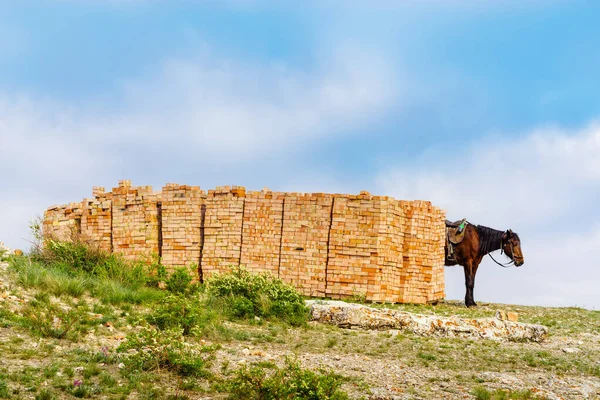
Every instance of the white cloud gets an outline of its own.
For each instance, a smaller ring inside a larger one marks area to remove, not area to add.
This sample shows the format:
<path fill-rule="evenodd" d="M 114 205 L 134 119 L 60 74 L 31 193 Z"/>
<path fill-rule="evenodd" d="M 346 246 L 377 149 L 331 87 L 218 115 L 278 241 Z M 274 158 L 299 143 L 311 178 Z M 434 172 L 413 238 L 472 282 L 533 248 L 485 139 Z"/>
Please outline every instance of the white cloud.
<path fill-rule="evenodd" d="M 80 104 L 67 104 L 51 99 L 0 92 L 0 168 L 3 172 L 3 208 L 9 197 L 35 196 L 35 207 L 27 208 L 32 215 L 59 201 L 76 201 L 89 194 L 91 186 L 108 182 L 113 185 L 118 181 L 144 169 L 144 177 L 167 171 L 175 173 L 178 168 L 192 168 L 204 172 L 214 170 L 242 171 L 252 166 L 252 162 L 274 153 L 281 158 L 313 143 L 343 134 L 348 134 L 384 113 L 394 100 L 393 78 L 385 62 L 371 56 L 343 51 L 332 51 L 314 71 L 295 70 L 283 65 L 245 63 L 221 58 L 205 49 L 196 58 L 168 60 L 153 75 L 131 79 L 124 84 L 123 92 L 113 97 L 110 102 L 91 98 Z M 13 213 L 10 219 L 4 214 L 0 226 L 0 239 L 13 246 L 24 247 L 18 238 L 27 237 L 27 219 L 17 226 Z M 27 212 L 19 207 L 19 216 Z"/>
<path fill-rule="evenodd" d="M 554 128 L 538 129 L 521 138 L 506 138 L 480 142 L 463 151 L 447 154 L 435 152 L 410 167 L 398 166 L 381 172 L 376 180 L 381 192 L 400 198 L 426 199 L 445 209 L 449 219 L 467 218 L 473 223 L 500 229 L 512 228 L 521 235 L 526 263 L 520 269 L 502 270 L 486 258 L 478 273 L 475 294 L 476 300 L 530 303 L 535 299 L 550 305 L 581 305 L 600 307 L 600 298 L 590 292 L 589 283 L 600 277 L 597 272 L 597 250 L 600 246 L 600 213 L 597 208 L 597 197 L 600 193 L 600 125 L 594 124 L 573 133 Z M 448 298 L 462 298 L 464 294 L 464 283 L 461 269 L 448 268 Z M 587 236 L 580 232 L 590 232 Z"/>
<path fill-rule="evenodd" d="M 243 65 L 215 59 L 206 53 L 193 60 L 172 60 L 166 63 L 160 74 L 142 82 L 136 81 L 127 83 L 127 93 L 124 100 L 126 112 L 107 118 L 95 125 L 94 134 L 117 141 L 122 137 L 154 142 L 162 142 L 168 147 L 178 149 L 195 149 L 204 158 L 220 160 L 225 152 L 232 155 L 232 160 L 251 159 L 269 152 L 304 144 L 309 141 L 344 132 L 380 114 L 393 99 L 394 92 L 389 83 L 391 75 L 384 64 L 374 59 L 352 54 L 340 54 L 322 64 L 322 69 L 311 73 L 291 70 L 281 65 Z"/>

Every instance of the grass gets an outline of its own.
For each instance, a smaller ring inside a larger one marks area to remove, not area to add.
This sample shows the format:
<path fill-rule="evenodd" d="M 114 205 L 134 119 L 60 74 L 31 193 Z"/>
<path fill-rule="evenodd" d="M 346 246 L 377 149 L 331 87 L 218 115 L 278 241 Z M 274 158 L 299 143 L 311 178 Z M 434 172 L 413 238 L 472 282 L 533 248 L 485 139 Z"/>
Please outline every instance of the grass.
<path fill-rule="evenodd" d="M 473 310 L 452 302 L 435 305 L 395 305 L 390 307 L 423 314 L 458 315 L 469 318 L 494 316 L 497 309 L 519 312 L 521 321 L 550 325 L 551 336 L 581 339 L 583 351 L 571 354 L 551 345 L 420 337 L 416 335 L 341 329 L 333 326 L 308 323 L 303 298 L 290 286 L 267 275 L 253 275 L 242 268 L 233 268 L 229 274 L 215 275 L 204 285 L 193 284 L 189 268 L 180 268 L 169 274 L 157 261 L 147 265 L 136 264 L 76 247 L 56 245 L 42 254 L 10 258 L 9 274 L 10 290 L 21 301 L 0 303 L 0 338 L 4 335 L 10 339 L 0 341 L 0 350 L 11 370 L 0 370 L 0 398 L 37 398 L 44 399 L 72 397 L 134 398 L 195 398 L 211 394 L 233 398 L 303 398 L 332 399 L 368 393 L 370 383 L 341 377 L 330 369 L 307 369 L 292 359 L 282 364 L 282 359 L 238 364 L 222 357 L 224 353 L 246 358 L 242 350 L 247 348 L 270 354 L 301 354 L 317 360 L 364 360 L 365 369 L 375 361 L 387 366 L 401 365 L 403 369 L 423 371 L 419 387 L 402 382 L 404 394 L 424 398 L 436 398 L 435 390 L 468 395 L 480 399 L 534 399 L 536 394 L 528 387 L 504 391 L 493 378 L 493 374 L 508 374 L 519 377 L 548 374 L 555 376 L 596 379 L 600 377 L 600 352 L 597 346 L 589 346 L 600 334 L 600 312 L 573 308 L 568 309 L 482 304 Z M 118 331 L 127 332 L 127 339 L 111 346 L 104 343 L 115 334 L 107 328 L 108 323 Z M 387 373 L 389 368 L 385 367 L 376 375 Z M 365 377 L 373 376 L 367 368 Z"/>
<path fill-rule="evenodd" d="M 11 258 L 9 270 L 15 273 L 17 283 L 24 288 L 34 288 L 57 297 L 67 296 L 77 298 L 87 294 L 99 299 L 105 303 L 118 305 L 123 303 L 136 304 L 150 303 L 162 299 L 164 291 L 151 287 L 140 285 L 138 281 L 123 282 L 123 273 L 120 273 L 118 279 L 109 275 L 97 277 L 83 271 L 69 271 L 58 265 L 53 264 L 47 265 L 24 256 Z"/>
<path fill-rule="evenodd" d="M 232 376 L 218 387 L 229 393 L 228 399 L 268 400 L 287 399 L 341 400 L 348 399 L 348 395 L 340 389 L 345 378 L 330 370 L 321 370 L 316 372 L 301 368 L 300 363 L 296 360 L 288 358 L 284 367 L 280 368 L 272 363 L 259 363 L 249 366 L 245 365 L 233 372 Z"/>

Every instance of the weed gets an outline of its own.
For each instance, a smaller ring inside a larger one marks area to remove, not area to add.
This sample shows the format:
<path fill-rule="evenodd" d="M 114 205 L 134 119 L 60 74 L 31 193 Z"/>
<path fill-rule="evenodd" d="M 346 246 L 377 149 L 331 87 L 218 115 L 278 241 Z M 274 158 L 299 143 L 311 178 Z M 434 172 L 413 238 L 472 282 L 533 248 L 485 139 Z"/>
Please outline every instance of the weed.
<path fill-rule="evenodd" d="M 55 304 L 49 303 L 29 302 L 22 310 L 22 316 L 19 320 L 21 325 L 29 329 L 42 337 L 50 337 L 59 339 L 68 338 L 74 340 L 78 339 L 79 335 L 87 332 L 86 321 L 88 316 L 83 313 L 81 309 L 70 309 L 66 310 Z"/>
<path fill-rule="evenodd" d="M 9 398 L 11 393 L 10 394 L 10 390 L 6 382 L 2 379 L 0 379 L 0 398 Z"/>
<path fill-rule="evenodd" d="M 182 295 L 170 295 L 165 298 L 161 305 L 158 306 L 157 309 L 146 317 L 148 322 L 158 327 L 159 329 L 164 330 L 175 328 L 181 328 L 184 335 L 189 335 L 194 327 L 203 327 L 211 319 L 213 314 L 207 312 L 203 306 L 197 298 L 188 298 Z"/>
<path fill-rule="evenodd" d="M 190 284 L 194 278 L 189 274 L 187 269 L 183 267 L 180 267 L 175 269 L 175 270 L 167 280 L 166 283 L 166 289 L 174 293 L 185 294 L 190 290 Z"/>
<path fill-rule="evenodd" d="M 272 400 L 286 398 L 324 400 L 337 400 L 348 399 L 348 395 L 340 389 L 345 379 L 331 371 L 322 370 L 315 372 L 301 368 L 298 361 L 287 358 L 285 367 L 280 369 L 273 364 L 243 366 L 234 373 L 233 377 L 220 386 L 221 390 L 229 392 L 229 399 L 257 399 Z"/>
<path fill-rule="evenodd" d="M 182 329 L 175 329 L 160 331 L 150 328 L 144 328 L 140 333 L 128 335 L 128 340 L 120 345 L 117 351 L 124 352 L 131 349 L 136 350 L 133 354 L 129 354 L 123 359 L 128 371 L 151 371 L 159 369 L 165 369 L 176 373 L 181 376 L 206 377 L 211 376 L 207 368 L 214 357 L 215 352 L 219 346 L 194 346 L 189 343 L 185 342 Z"/>
<path fill-rule="evenodd" d="M 43 389 L 35 396 L 35 400 L 52 400 L 56 399 L 56 395 L 51 391 L 47 389 Z"/>
<path fill-rule="evenodd" d="M 268 274 L 253 274 L 241 267 L 232 267 L 231 273 L 225 274 L 216 274 L 207 279 L 207 290 L 209 297 L 209 302 L 222 308 L 230 317 L 236 318 L 273 317 L 287 322 L 292 325 L 304 325 L 307 319 L 308 311 L 301 296 L 295 288 Z"/>

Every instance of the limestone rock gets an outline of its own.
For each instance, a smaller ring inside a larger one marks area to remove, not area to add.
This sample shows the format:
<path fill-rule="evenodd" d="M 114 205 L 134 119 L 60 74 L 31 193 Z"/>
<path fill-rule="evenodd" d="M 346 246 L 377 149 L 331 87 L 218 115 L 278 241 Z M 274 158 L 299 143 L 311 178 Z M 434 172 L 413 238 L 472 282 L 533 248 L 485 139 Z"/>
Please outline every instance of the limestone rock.
<path fill-rule="evenodd" d="M 461 318 L 453 316 L 449 317 L 430 315 L 419 315 L 397 310 L 373 308 L 361 305 L 339 301 L 308 300 L 307 304 L 310 309 L 310 316 L 313 321 L 335 325 L 346 328 L 358 328 L 378 330 L 401 330 L 424 336 L 453 337 L 476 339 L 487 339 L 499 341 L 523 341 L 542 342 L 546 337 L 549 329 L 544 326 L 514 322 L 509 320 L 500 320 L 496 318 L 483 318 L 473 319 Z"/>

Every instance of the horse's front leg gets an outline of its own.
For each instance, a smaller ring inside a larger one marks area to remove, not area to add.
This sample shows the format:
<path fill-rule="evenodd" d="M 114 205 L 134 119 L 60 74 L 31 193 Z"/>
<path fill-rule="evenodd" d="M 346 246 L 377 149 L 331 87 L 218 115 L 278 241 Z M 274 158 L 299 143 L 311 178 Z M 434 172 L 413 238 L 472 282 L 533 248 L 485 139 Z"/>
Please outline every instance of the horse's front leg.
<path fill-rule="evenodd" d="M 474 289 L 474 284 L 477 267 L 471 262 L 467 262 L 464 267 L 465 279 L 466 292 L 465 299 L 465 304 L 467 307 L 476 306 L 473 293 Z"/>

